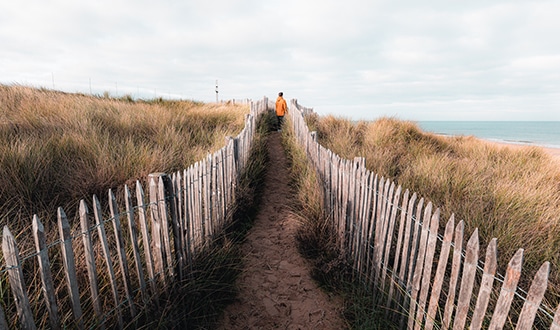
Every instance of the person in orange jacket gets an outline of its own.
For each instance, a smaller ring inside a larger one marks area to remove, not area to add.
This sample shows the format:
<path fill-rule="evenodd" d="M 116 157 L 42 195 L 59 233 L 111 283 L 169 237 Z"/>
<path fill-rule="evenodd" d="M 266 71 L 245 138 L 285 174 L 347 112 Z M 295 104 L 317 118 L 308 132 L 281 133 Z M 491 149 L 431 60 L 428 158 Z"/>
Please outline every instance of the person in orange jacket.
<path fill-rule="evenodd" d="M 281 131 L 281 128 L 283 121 L 284 116 L 287 111 L 287 104 L 284 98 L 283 97 L 283 92 L 279 92 L 278 97 L 276 101 L 276 107 L 277 123 L 277 127 L 278 131 Z"/>

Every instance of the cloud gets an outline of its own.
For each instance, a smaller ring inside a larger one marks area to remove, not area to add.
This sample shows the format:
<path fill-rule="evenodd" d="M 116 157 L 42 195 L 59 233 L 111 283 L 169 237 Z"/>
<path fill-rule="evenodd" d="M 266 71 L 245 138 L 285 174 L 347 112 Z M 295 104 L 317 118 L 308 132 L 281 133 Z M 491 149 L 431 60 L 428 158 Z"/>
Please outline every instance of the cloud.
<path fill-rule="evenodd" d="M 279 90 L 320 112 L 334 111 L 351 117 L 372 119 L 380 115 L 392 115 L 419 120 L 448 119 L 535 119 L 560 120 L 555 110 L 558 104 L 560 44 L 554 34 L 560 27 L 560 21 L 555 17 L 560 7 L 555 1 L 485 1 L 453 2 L 438 0 L 393 2 L 381 0 L 324 1 L 319 4 L 292 0 L 281 2 L 264 2 L 255 0 L 187 2 L 166 0 L 155 3 L 143 0 L 112 2 L 104 0 L 82 3 L 65 0 L 48 1 L 24 0 L 3 2 L 0 6 L 0 82 L 52 87 L 53 79 L 57 89 L 101 93 L 106 90 L 117 93 L 128 93 L 141 97 L 163 96 L 192 98 L 205 101 L 215 100 L 214 83 L 219 80 L 221 98 L 259 98 L 265 95 L 274 97 Z"/>

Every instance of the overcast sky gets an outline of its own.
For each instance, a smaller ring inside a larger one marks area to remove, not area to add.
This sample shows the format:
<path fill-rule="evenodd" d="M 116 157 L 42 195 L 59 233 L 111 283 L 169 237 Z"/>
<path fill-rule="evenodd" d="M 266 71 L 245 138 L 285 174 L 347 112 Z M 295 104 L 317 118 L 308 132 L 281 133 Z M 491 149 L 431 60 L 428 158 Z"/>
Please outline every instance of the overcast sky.
<path fill-rule="evenodd" d="M 219 99 L 276 97 L 278 91 L 283 91 L 287 99 L 297 98 L 300 104 L 313 108 L 320 114 L 330 114 L 355 119 L 373 119 L 384 116 L 415 120 L 560 120 L 560 0 L 532 0 L 469 0 L 379 1 L 375 0 L 315 1 L 296 0 L 274 1 L 249 0 L 129 1 L 12 0 L 0 2 L 0 83 L 30 85 L 68 91 L 121 96 L 179 98 L 215 102 L 215 81 L 219 80 Z"/>

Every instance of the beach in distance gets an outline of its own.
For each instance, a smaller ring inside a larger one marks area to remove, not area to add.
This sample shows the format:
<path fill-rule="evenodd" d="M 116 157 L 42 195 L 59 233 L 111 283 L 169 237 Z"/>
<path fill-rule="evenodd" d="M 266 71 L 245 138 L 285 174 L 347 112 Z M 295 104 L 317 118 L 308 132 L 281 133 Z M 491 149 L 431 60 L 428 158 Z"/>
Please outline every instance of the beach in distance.
<path fill-rule="evenodd" d="M 560 162 L 560 122 L 556 121 L 419 121 L 417 123 L 422 130 L 440 135 L 459 136 L 474 136 L 481 139 L 505 146 L 515 147 L 524 146 L 535 146 L 542 147 L 552 156 Z"/>

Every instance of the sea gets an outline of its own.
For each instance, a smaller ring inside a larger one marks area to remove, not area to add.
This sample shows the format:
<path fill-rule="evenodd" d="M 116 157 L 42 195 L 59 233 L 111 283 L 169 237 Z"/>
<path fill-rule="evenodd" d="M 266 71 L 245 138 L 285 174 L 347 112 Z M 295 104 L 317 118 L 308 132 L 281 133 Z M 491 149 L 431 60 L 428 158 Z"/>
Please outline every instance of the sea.
<path fill-rule="evenodd" d="M 422 130 L 436 134 L 456 136 L 474 136 L 481 139 L 498 142 L 503 142 L 524 145 L 532 145 L 553 148 L 560 148 L 560 121 L 418 121 L 417 123 Z"/>

